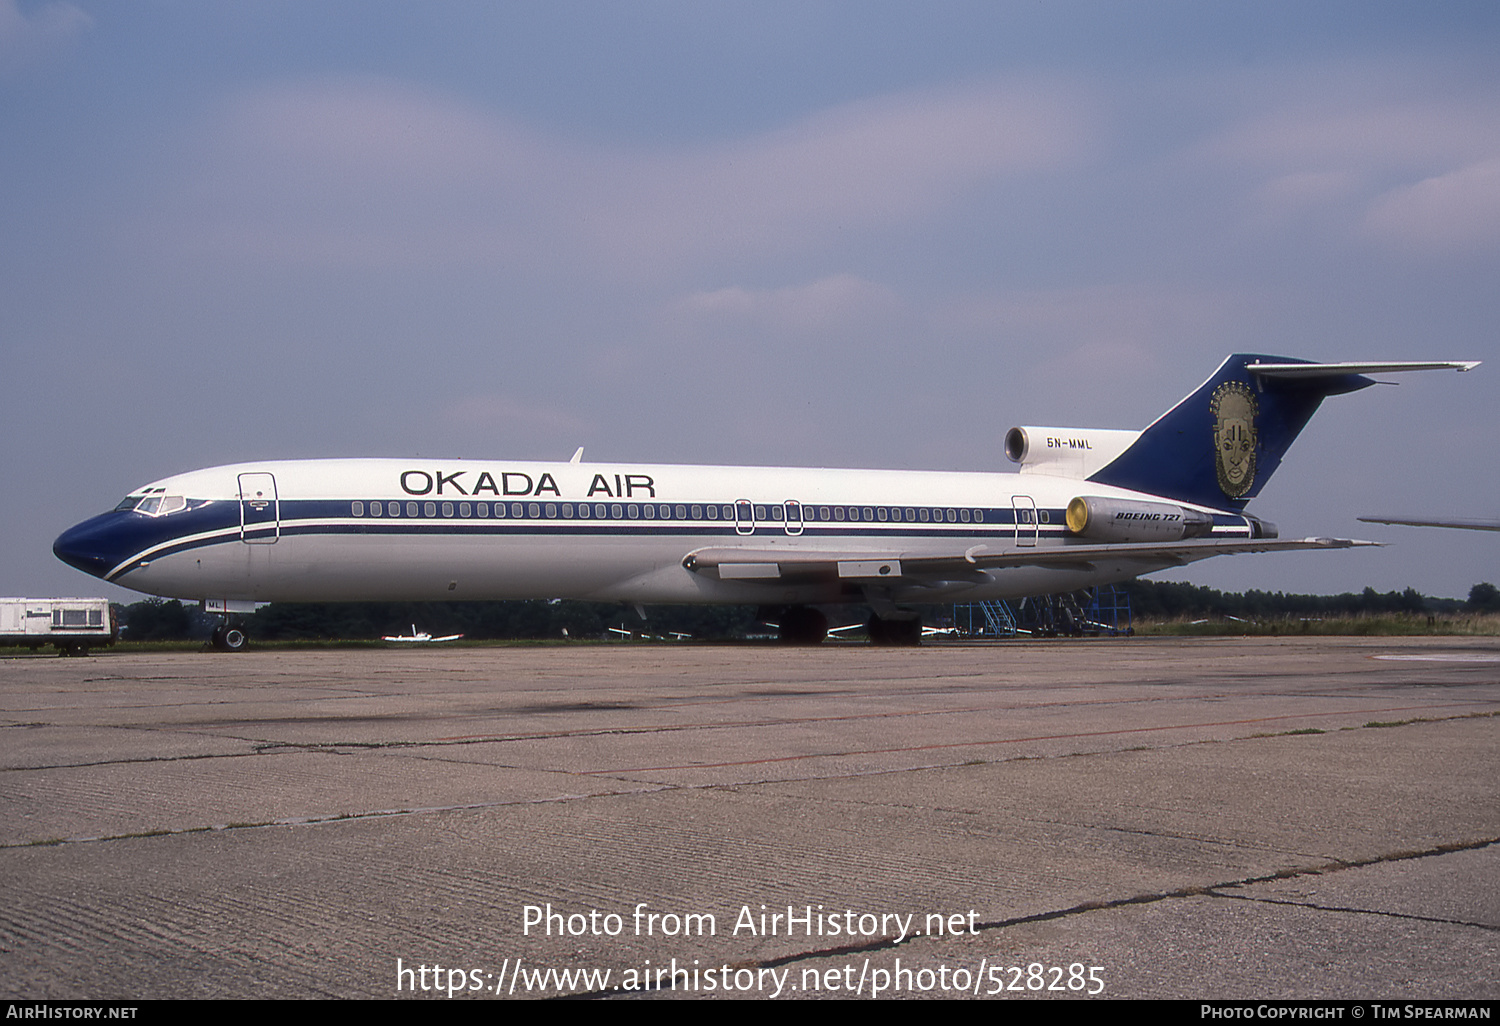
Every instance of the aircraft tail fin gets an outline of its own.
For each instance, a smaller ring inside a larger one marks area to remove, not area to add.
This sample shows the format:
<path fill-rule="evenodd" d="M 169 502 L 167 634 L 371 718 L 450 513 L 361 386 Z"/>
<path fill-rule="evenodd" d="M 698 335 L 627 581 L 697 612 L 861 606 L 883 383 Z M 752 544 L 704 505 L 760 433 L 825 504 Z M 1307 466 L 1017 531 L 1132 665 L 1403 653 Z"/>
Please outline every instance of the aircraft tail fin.
<path fill-rule="evenodd" d="M 1232 354 L 1205 383 L 1145 429 L 1131 446 L 1087 479 L 1215 508 L 1240 508 L 1257 495 L 1325 397 L 1359 390 L 1376 383 L 1364 374 L 1429 369 L 1469 370 L 1476 362 L 1373 363 L 1320 363 L 1256 354 Z"/>

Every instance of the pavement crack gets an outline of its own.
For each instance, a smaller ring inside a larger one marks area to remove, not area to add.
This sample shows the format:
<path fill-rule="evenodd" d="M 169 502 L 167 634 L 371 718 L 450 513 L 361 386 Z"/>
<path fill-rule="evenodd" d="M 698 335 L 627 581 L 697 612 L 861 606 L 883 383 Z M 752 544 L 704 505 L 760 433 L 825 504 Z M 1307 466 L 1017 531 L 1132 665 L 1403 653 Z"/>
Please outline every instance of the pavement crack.
<path fill-rule="evenodd" d="M 1221 893 L 1226 889 L 1310 875 L 1319 875 L 1379 864 L 1426 858 L 1464 851 L 1478 850 L 1500 842 L 1500 837 L 1441 845 L 1426 850 L 1403 852 L 1361 860 L 1337 861 L 1323 866 L 1282 872 L 1206 886 L 1195 886 L 1080 904 L 1069 907 L 971 924 L 969 936 L 1023 925 L 1047 922 L 1095 912 L 1148 904 L 1178 898 L 1205 896 L 1304 907 L 1325 911 L 1344 912 L 1477 928 L 1500 933 L 1500 927 L 1467 921 L 1357 908 L 1350 908 L 1226 893 Z M 909 936 L 904 939 L 886 936 L 863 943 L 826 948 L 817 948 L 773 958 L 735 963 L 731 968 L 766 969 L 826 958 L 882 952 L 923 942 L 945 939 L 934 936 Z M 623 996 L 614 990 L 558 995 L 564 999 L 595 999 Z"/>
<path fill-rule="evenodd" d="M 1318 911 L 1348 913 L 1475 928 L 1492 932 L 1500 932 L 1500 926 L 1478 922 L 1376 909 L 1320 904 L 1316 902 L 1301 901 L 1242 894 L 1222 893 L 1215 891 L 1214 896 L 1229 899 L 1274 905 L 1300 907 Z"/>

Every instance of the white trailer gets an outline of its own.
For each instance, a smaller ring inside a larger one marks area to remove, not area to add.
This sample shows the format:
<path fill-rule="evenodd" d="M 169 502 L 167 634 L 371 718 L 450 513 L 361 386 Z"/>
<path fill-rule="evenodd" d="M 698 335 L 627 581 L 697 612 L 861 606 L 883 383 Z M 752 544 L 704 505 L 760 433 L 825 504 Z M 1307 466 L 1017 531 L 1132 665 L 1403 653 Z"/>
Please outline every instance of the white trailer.
<path fill-rule="evenodd" d="M 85 654 L 89 648 L 108 646 L 115 642 L 118 632 L 109 601 L 103 598 L 0 598 L 0 644 L 28 646 L 35 651 L 45 645 L 55 645 L 63 655 Z"/>

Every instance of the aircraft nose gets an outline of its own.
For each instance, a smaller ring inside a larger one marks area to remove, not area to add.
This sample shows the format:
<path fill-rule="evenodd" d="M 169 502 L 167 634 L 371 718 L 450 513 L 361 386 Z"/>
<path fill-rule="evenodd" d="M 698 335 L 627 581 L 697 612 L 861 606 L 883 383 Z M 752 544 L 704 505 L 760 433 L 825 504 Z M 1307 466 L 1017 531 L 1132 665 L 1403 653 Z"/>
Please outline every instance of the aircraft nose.
<path fill-rule="evenodd" d="M 83 522 L 69 529 L 57 538 L 53 547 L 54 554 L 68 565 L 102 579 L 124 556 L 115 529 L 119 514 L 108 513 Z"/>

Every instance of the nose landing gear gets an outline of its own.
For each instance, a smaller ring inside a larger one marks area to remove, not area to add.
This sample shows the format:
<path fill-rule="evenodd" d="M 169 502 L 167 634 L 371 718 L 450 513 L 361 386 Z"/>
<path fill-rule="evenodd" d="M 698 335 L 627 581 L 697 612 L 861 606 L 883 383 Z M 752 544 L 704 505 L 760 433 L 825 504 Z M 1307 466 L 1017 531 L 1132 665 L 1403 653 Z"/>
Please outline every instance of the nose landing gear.
<path fill-rule="evenodd" d="M 243 630 L 228 624 L 224 624 L 216 628 L 213 632 L 211 642 L 216 650 L 227 652 L 239 652 L 245 649 L 248 639 Z"/>

